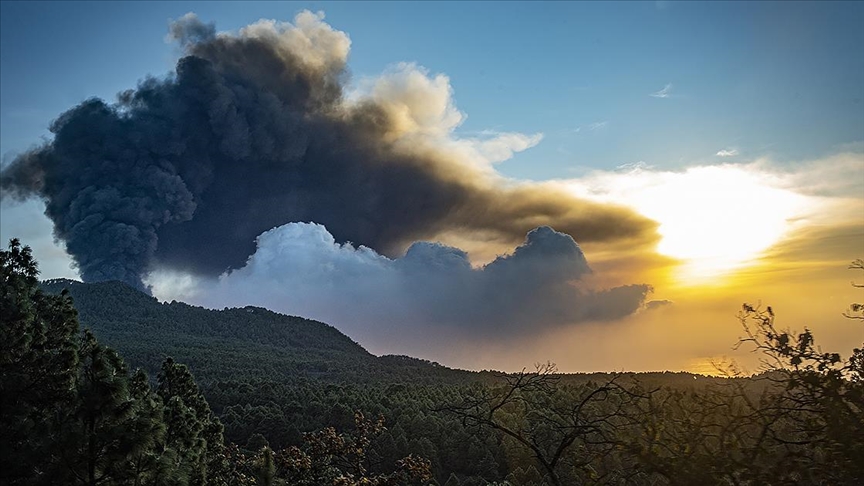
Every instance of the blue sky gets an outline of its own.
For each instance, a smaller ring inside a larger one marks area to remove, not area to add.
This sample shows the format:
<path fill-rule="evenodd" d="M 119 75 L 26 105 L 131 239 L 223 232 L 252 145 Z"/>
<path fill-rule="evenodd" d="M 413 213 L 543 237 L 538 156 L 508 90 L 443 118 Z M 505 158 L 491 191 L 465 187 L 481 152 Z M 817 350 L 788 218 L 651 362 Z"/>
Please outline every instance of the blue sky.
<path fill-rule="evenodd" d="M 377 75 L 393 62 L 412 62 L 449 76 L 458 108 L 468 115 L 459 132 L 466 134 L 490 130 L 545 134 L 542 143 L 497 166 L 505 176 L 538 180 L 579 176 L 589 169 L 606 169 L 641 161 L 665 170 L 718 161 L 718 150 L 736 150 L 739 155 L 724 161 L 768 156 L 783 162 L 821 157 L 844 145 L 864 141 L 864 2 L 591 3 L 587 2 L 424 2 L 300 2 L 294 3 L 122 2 L 2 2 L 0 94 L 0 151 L 5 159 L 39 141 L 51 119 L 89 96 L 113 99 L 116 92 L 132 87 L 146 74 L 163 75 L 172 69 L 179 49 L 164 41 L 168 20 L 193 10 L 202 20 L 215 22 L 218 30 L 235 30 L 263 17 L 289 21 L 301 9 L 324 10 L 328 24 L 351 35 L 352 49 L 349 64 L 354 79 Z M 668 97 L 653 96 L 669 84 Z"/>

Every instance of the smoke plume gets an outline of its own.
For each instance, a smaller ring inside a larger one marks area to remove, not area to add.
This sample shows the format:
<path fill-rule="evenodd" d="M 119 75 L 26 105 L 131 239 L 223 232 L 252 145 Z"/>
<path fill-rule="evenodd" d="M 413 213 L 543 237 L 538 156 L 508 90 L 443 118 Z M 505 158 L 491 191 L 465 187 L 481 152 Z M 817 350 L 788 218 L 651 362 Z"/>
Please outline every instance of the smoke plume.
<path fill-rule="evenodd" d="M 412 242 L 450 232 L 516 245 L 531 228 L 549 224 L 583 242 L 645 241 L 655 237 L 655 224 L 627 209 L 578 199 L 551 184 L 515 184 L 497 176 L 491 164 L 539 142 L 540 135 L 504 134 L 486 140 L 460 139 L 453 133 L 464 117 L 454 106 L 448 78 L 431 75 L 413 64 L 399 64 L 355 93 L 346 93 L 349 37 L 323 22 L 323 14 L 299 13 L 292 24 L 261 20 L 233 34 L 219 33 L 190 13 L 170 25 L 169 35 L 184 51 L 173 73 L 161 78 L 147 77 L 134 89 L 120 93 L 115 103 L 90 98 L 59 116 L 50 126 L 54 139 L 19 156 L 0 174 L 3 191 L 17 198 L 42 197 L 55 232 L 77 264 L 84 281 L 119 279 L 143 289 L 142 279 L 156 268 L 167 268 L 203 276 L 215 276 L 243 266 L 254 250 L 257 235 L 289 222 L 312 221 L 325 225 L 338 242 L 350 241 L 389 256 L 400 255 Z M 435 252 L 429 248 L 414 248 L 413 252 Z"/>

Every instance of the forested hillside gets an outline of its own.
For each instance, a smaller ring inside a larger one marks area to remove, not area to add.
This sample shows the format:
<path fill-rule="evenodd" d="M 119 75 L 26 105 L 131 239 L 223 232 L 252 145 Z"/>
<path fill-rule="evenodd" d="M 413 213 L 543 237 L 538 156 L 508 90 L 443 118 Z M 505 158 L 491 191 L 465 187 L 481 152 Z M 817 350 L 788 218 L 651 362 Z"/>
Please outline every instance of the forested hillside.
<path fill-rule="evenodd" d="M 166 357 L 182 357 L 182 361 L 193 370 L 199 383 L 254 380 L 292 383 L 302 378 L 336 382 L 393 384 L 402 382 L 433 384 L 492 383 L 500 380 L 498 374 L 451 369 L 436 363 L 406 356 L 388 355 L 377 357 L 330 325 L 300 317 L 283 315 L 258 307 L 211 310 L 177 301 L 163 303 L 121 282 L 84 283 L 67 279 L 53 279 L 41 282 L 39 287 L 47 293 L 58 295 L 64 290 L 68 291 L 79 314 L 81 327 L 89 329 L 104 343 L 119 351 L 134 366 L 155 374 Z M 721 381 L 715 378 L 687 373 L 638 373 L 641 382 L 655 385 L 700 386 Z M 612 374 L 593 373 L 560 375 L 563 381 L 569 383 L 608 380 Z"/>
<path fill-rule="evenodd" d="M 447 369 L 425 361 L 402 357 L 375 357 L 349 338 L 331 326 L 317 321 L 279 314 L 257 307 L 234 308 L 215 311 L 178 302 L 163 303 L 121 282 L 106 282 L 87 284 L 65 279 L 42 281 L 41 287 L 48 293 L 57 294 L 67 288 L 74 301 L 83 327 L 91 329 L 104 343 L 121 351 L 128 361 L 152 373 L 156 371 L 166 356 L 180 357 L 194 371 L 199 382 L 206 383 L 222 380 L 237 380 L 262 379 L 276 381 L 292 381 L 302 376 L 324 379 L 362 381 L 396 379 L 390 375 L 422 369 L 420 376 L 436 376 L 445 374 L 454 378 L 470 374 Z M 419 377 L 412 372 L 412 379 Z"/>
<path fill-rule="evenodd" d="M 772 311 L 745 305 L 740 316 L 750 343 L 777 366 L 756 378 L 712 379 L 679 373 L 560 375 L 551 363 L 515 374 L 465 372 L 402 356 L 375 357 L 329 325 L 254 308 L 212 311 L 179 303 L 161 303 L 120 283 L 83 284 L 56 280 L 37 285 L 37 271 L 28 249 L 13 241 L 2 253 L 2 325 L 0 367 L 0 432 L 5 440 L 0 451 L 0 480 L 7 484 L 156 485 L 486 485 L 634 484 L 639 485 L 812 484 L 855 485 L 864 477 L 864 360 L 861 349 L 849 358 L 819 350 L 808 330 L 798 335 L 776 330 Z"/>

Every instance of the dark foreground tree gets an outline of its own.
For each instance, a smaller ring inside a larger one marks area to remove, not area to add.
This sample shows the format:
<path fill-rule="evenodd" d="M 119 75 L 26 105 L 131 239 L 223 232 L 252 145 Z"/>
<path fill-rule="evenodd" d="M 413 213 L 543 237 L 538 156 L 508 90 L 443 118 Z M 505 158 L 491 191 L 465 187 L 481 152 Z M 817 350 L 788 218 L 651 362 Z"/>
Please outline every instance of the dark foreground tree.
<path fill-rule="evenodd" d="M 67 408 L 55 411 L 62 417 L 61 429 L 56 439 L 60 446 L 57 454 L 62 467 L 52 479 L 58 484 L 78 484 L 90 486 L 133 483 L 142 479 L 142 471 L 132 467 L 138 457 L 149 452 L 162 437 L 165 430 L 160 414 L 146 394 L 142 396 L 138 390 L 134 390 L 124 362 L 116 352 L 98 343 L 90 331 L 85 331 L 81 341 L 79 370 L 75 385 L 76 398 Z"/>
<path fill-rule="evenodd" d="M 233 444 L 223 450 L 231 469 L 228 475 L 230 485 L 321 486 L 424 486 L 432 484 L 431 463 L 426 459 L 410 454 L 397 461 L 389 473 L 375 472 L 369 458 L 369 450 L 372 443 L 385 429 L 383 419 L 368 420 L 361 412 L 355 412 L 355 430 L 340 433 L 332 427 L 304 434 L 302 447 L 293 446 L 277 451 L 272 450 L 264 444 L 254 455 L 248 455 Z"/>
<path fill-rule="evenodd" d="M 38 269 L 29 247 L 22 247 L 18 239 L 12 239 L 7 250 L 0 250 L 0 439 L 0 484 L 43 484 L 48 483 L 55 467 L 60 467 L 52 459 L 57 451 L 55 439 L 60 425 L 55 412 L 70 406 L 75 398 L 74 387 L 78 357 L 75 339 L 78 329 L 77 313 L 67 295 L 54 296 L 43 294 L 38 288 Z"/>
<path fill-rule="evenodd" d="M 14 238 L 6 250 L 0 250 L 0 438 L 0 484 L 21 485 L 167 485 L 206 484 L 208 459 L 217 455 L 207 453 L 222 447 L 221 428 L 185 368 L 169 360 L 164 367 L 159 396 L 151 391 L 146 375 L 140 371 L 131 376 L 123 360 L 115 351 L 98 343 L 94 335 L 88 331 L 79 336 L 77 314 L 66 292 L 58 296 L 46 295 L 38 287 L 38 269 L 30 250 Z M 186 444 L 179 438 L 182 427 L 195 429 L 196 433 Z"/>
<path fill-rule="evenodd" d="M 850 304 L 848 312 L 844 312 L 844 316 L 850 319 L 859 320 L 864 320 L 864 303 L 856 302 Z M 859 270 L 864 271 L 864 259 L 857 259 L 851 263 L 848 268 L 852 270 Z M 852 282 L 852 286 L 856 288 L 864 288 L 864 284 Z"/>
<path fill-rule="evenodd" d="M 431 466 L 428 460 L 412 455 L 407 456 L 395 463 L 395 471 L 388 474 L 371 472 L 371 467 L 368 461 L 368 453 L 371 442 L 384 431 L 384 422 L 382 416 L 372 421 L 359 412 L 355 412 L 355 430 L 349 434 L 340 434 L 332 427 L 304 435 L 305 448 L 290 447 L 278 453 L 275 458 L 276 468 L 291 485 L 375 486 L 396 486 L 427 485 L 432 478 L 430 470 Z"/>
<path fill-rule="evenodd" d="M 371 441 L 383 431 L 383 420 L 366 420 L 361 413 L 355 416 L 355 433 L 338 435 L 333 427 L 305 435 L 306 448 L 291 448 L 275 453 L 266 446 L 255 457 L 246 457 L 235 445 L 224 446 L 222 425 L 211 410 L 188 368 L 168 357 L 162 365 L 155 393 L 150 387 L 147 376 L 140 370 L 131 375 L 119 354 L 98 342 L 89 330 L 79 336 L 77 314 L 65 290 L 59 297 L 43 294 L 38 287 L 38 270 L 29 248 L 12 239 L 7 250 L 0 250 L 0 393 L 0 485 L 163 486 L 245 486 L 297 484 L 347 486 L 404 486 L 430 483 L 430 461 L 410 455 L 397 462 L 391 473 L 372 473 L 367 455 Z"/>
<path fill-rule="evenodd" d="M 763 362 L 769 372 L 765 377 L 777 391 L 772 407 L 765 411 L 768 415 L 778 415 L 792 424 L 792 431 L 774 431 L 774 437 L 779 443 L 809 447 L 811 457 L 806 462 L 806 470 L 801 473 L 802 477 L 810 476 L 832 484 L 860 484 L 864 479 L 864 346 L 853 349 L 851 356 L 844 360 L 839 353 L 822 351 L 817 345 L 809 328 L 798 334 L 776 328 L 774 311 L 769 307 L 763 310 L 745 303 L 740 316 L 746 333 L 742 343 L 751 345 L 764 356 Z M 845 317 L 857 320 L 864 319 L 864 304 L 852 303 Z M 849 269 L 864 271 L 864 259 L 850 263 Z M 861 289 L 864 285 L 853 283 L 854 287 Z"/>
<path fill-rule="evenodd" d="M 745 334 L 738 345 L 749 346 L 763 357 L 764 369 L 757 377 L 733 377 L 708 387 L 664 387 L 645 392 L 636 384 L 620 385 L 616 378 L 605 383 L 574 387 L 561 386 L 550 364 L 533 371 L 504 376 L 499 386 L 479 386 L 464 394 L 460 402 L 443 405 L 440 409 L 458 417 L 467 428 L 493 430 L 532 455 L 544 475 L 543 484 L 608 484 L 737 485 L 864 485 L 864 352 L 857 347 L 846 360 L 839 354 L 817 348 L 810 330 L 794 333 L 776 328 L 774 310 L 744 304 L 740 317 Z M 858 320 L 864 306 L 852 303 L 845 316 Z M 857 260 L 849 268 L 864 270 L 864 262 Z"/>
<path fill-rule="evenodd" d="M 581 386 L 561 386 L 553 364 L 536 365 L 535 371 L 501 375 L 502 383 L 491 387 L 478 387 L 463 395 L 460 403 L 442 405 L 439 410 L 458 417 L 464 426 L 470 429 L 491 429 L 530 453 L 545 473 L 547 481 L 553 485 L 571 484 L 575 481 L 625 481 L 638 472 L 625 470 L 619 467 L 605 468 L 601 466 L 620 443 L 618 433 L 632 423 L 631 410 L 635 403 L 648 396 L 634 383 L 626 388 L 619 383 L 624 377 L 619 374 L 600 384 L 589 383 Z"/>
<path fill-rule="evenodd" d="M 201 485 L 208 484 L 208 479 L 217 480 L 223 468 L 221 461 L 221 453 L 223 446 L 223 426 L 213 414 L 187 366 L 175 362 L 170 356 L 164 362 L 158 377 L 157 394 L 163 403 L 167 432 L 165 441 L 159 446 L 173 457 L 175 469 L 192 485 Z"/>
<path fill-rule="evenodd" d="M 769 306 L 764 310 L 745 304 L 740 316 L 747 335 L 741 342 L 750 344 L 763 355 L 766 368 L 763 378 L 770 384 L 771 402 L 759 411 L 762 415 L 786 427 L 772 427 L 770 431 L 771 439 L 790 449 L 789 458 L 802 465 L 796 472 L 800 478 L 835 484 L 859 484 L 864 478 L 864 348 L 855 348 L 846 360 L 838 353 L 824 351 L 816 345 L 812 332 L 807 329 L 800 333 L 776 329 L 774 311 Z"/>
<path fill-rule="evenodd" d="M 627 447 L 646 470 L 661 476 L 670 484 L 726 485 L 731 484 L 860 485 L 864 480 L 864 353 L 857 347 L 846 360 L 838 353 L 824 351 L 818 347 L 810 329 L 797 333 L 777 328 L 774 309 L 744 304 L 739 316 L 745 334 L 737 346 L 748 347 L 761 356 L 762 372 L 755 377 L 730 379 L 724 385 L 691 392 L 667 389 L 638 404 L 644 419 Z M 861 304 L 852 304 L 845 316 L 853 318 L 862 310 Z M 849 268 L 864 270 L 864 262 L 856 260 Z"/>

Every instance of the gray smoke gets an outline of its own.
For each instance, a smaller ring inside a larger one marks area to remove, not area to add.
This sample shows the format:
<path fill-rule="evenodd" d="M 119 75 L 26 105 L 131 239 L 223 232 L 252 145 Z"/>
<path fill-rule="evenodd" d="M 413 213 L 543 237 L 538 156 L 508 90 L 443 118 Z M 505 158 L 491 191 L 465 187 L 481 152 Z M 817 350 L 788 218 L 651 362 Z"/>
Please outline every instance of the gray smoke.
<path fill-rule="evenodd" d="M 392 107 L 393 98 L 386 88 L 361 101 L 347 99 L 343 91 L 350 40 L 309 12 L 302 12 L 292 24 L 261 21 L 233 34 L 223 34 L 189 14 L 171 24 L 169 35 L 185 50 L 173 73 L 163 78 L 147 77 L 134 89 L 120 93 L 115 104 L 92 98 L 67 111 L 50 125 L 53 140 L 15 158 L 0 174 L 3 192 L 19 198 L 42 197 L 57 238 L 65 242 L 85 281 L 118 279 L 143 289 L 142 278 L 155 268 L 169 268 L 211 277 L 242 266 L 254 250 L 257 235 L 288 222 L 311 221 L 323 224 L 340 242 L 351 241 L 390 256 L 400 254 L 411 242 L 449 232 L 477 233 L 502 242 L 516 243 L 532 228 L 548 223 L 584 242 L 651 239 L 654 235 L 654 223 L 622 208 L 583 201 L 552 187 L 536 185 L 509 186 L 454 158 L 453 152 L 427 144 L 406 144 L 407 134 L 421 134 L 434 141 L 435 131 Z"/>

